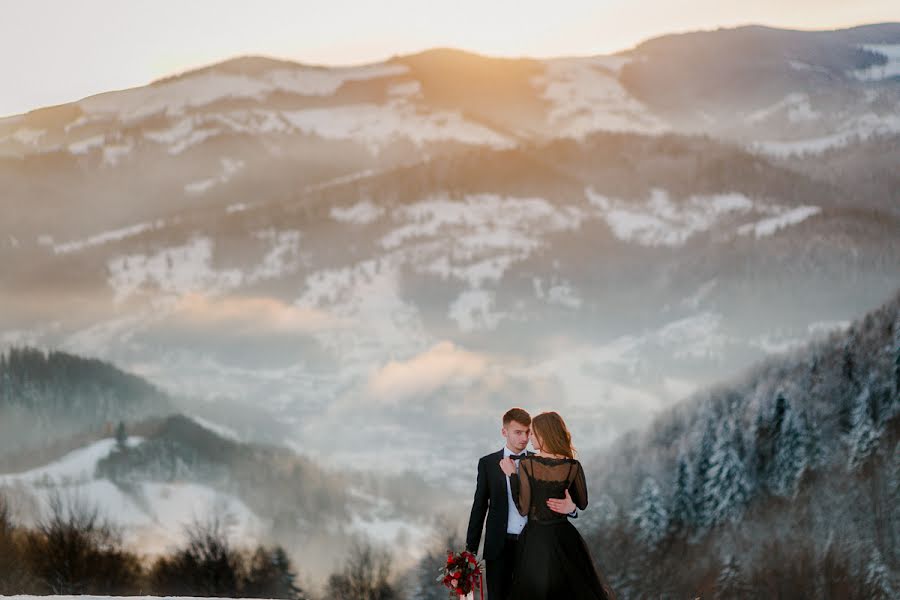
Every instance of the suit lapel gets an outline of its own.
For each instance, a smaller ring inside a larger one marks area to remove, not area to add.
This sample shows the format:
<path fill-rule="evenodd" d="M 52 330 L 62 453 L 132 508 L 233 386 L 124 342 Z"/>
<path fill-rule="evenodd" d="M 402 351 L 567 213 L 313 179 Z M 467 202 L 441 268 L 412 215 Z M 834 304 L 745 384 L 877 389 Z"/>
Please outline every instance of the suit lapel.
<path fill-rule="evenodd" d="M 504 450 L 501 448 L 499 452 L 495 453 L 492 468 L 493 475 L 495 484 L 495 488 L 498 493 L 502 492 L 503 503 L 498 500 L 497 507 L 505 511 L 508 507 L 507 501 L 506 478 L 499 465 L 499 461 L 503 459 L 504 455 Z"/>

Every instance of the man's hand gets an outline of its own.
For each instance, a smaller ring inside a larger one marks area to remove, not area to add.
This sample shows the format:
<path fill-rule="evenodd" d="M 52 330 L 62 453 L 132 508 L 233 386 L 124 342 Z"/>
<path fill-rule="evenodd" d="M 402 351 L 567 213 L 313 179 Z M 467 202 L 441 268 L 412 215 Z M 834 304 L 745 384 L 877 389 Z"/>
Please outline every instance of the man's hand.
<path fill-rule="evenodd" d="M 565 499 L 548 498 L 547 502 L 547 506 L 554 512 L 562 514 L 570 514 L 576 509 L 576 505 L 572 500 L 568 490 L 565 490 Z"/>

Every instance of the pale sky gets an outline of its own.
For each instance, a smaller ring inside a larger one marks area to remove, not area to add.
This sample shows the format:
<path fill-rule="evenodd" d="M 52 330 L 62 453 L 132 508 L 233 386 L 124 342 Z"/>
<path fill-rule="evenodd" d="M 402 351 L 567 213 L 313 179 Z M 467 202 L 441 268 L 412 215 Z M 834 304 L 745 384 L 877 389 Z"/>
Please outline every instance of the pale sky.
<path fill-rule="evenodd" d="M 639 42 L 660 34 L 752 24 L 801 29 L 834 29 L 875 22 L 900 21 L 900 1 L 891 0 L 561 0 L 253 0 L 0 0 L 0 116 L 22 113 L 32 109 L 72 101 L 101 92 L 144 85 L 163 76 L 242 55 L 257 54 L 314 64 L 337 65 L 366 63 L 436 47 L 454 47 L 493 56 L 543 57 L 610 53 L 632 47 Z"/>

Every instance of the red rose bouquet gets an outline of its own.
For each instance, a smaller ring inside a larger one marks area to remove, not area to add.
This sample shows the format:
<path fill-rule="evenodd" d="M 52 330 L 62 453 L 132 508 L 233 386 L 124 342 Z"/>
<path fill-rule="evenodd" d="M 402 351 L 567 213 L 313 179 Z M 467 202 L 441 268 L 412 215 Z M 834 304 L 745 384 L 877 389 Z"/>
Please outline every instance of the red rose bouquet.
<path fill-rule="evenodd" d="M 463 597 L 473 592 L 477 586 L 481 593 L 482 600 L 484 596 L 482 576 L 483 570 L 483 564 L 476 559 L 475 555 L 467 551 L 456 553 L 449 551 L 446 564 L 441 568 L 437 581 L 449 589 L 449 598 L 455 600 Z"/>

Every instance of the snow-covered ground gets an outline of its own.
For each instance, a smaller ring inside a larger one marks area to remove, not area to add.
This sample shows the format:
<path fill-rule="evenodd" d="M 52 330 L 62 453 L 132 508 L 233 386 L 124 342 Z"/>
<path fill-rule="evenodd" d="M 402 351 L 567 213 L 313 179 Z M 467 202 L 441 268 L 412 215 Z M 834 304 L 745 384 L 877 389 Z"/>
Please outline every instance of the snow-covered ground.
<path fill-rule="evenodd" d="M 31 596 L 19 595 L 17 596 L 0 596 L 0 598 L 5 598 L 8 600 L 197 600 L 197 596 L 90 596 L 86 595 L 68 596 L 53 595 L 41 596 Z M 204 600 L 236 600 L 233 598 L 218 598 L 214 596 L 207 596 Z"/>
<path fill-rule="evenodd" d="M 28 524 L 48 510 L 50 498 L 59 492 L 65 501 L 80 503 L 87 509 L 98 509 L 100 516 L 121 529 L 125 546 L 139 549 L 142 554 L 153 555 L 167 552 L 185 541 L 185 526 L 211 515 L 219 515 L 231 537 L 244 543 L 254 543 L 263 539 L 265 532 L 265 520 L 256 515 L 236 496 L 218 491 L 208 486 L 187 481 L 161 482 L 148 481 L 130 482 L 127 490 L 107 479 L 95 477 L 98 463 L 116 449 L 116 440 L 108 437 L 71 452 L 51 463 L 22 473 L 0 475 L 0 490 L 7 488 L 13 492 L 15 517 Z M 351 489 L 351 496 L 357 501 L 350 518 L 345 525 L 346 532 L 364 535 L 373 542 L 391 547 L 402 556 L 414 559 L 423 552 L 430 529 L 415 521 L 398 517 L 394 507 L 385 499 Z M 193 415 L 194 421 L 213 432 L 235 439 L 236 435 L 227 428 Z M 143 438 L 134 436 L 127 439 L 127 446 L 134 447 L 143 442 Z"/>
<path fill-rule="evenodd" d="M 0 484 L 11 484 L 17 482 L 36 484 L 64 483 L 76 483 L 88 481 L 94 478 L 94 473 L 98 462 L 109 455 L 116 445 L 116 439 L 108 438 L 93 443 L 65 455 L 53 463 L 24 472 L 15 474 L 0 474 Z M 128 438 L 127 444 L 133 447 L 143 442 L 141 437 L 132 436 Z"/>
<path fill-rule="evenodd" d="M 692 196 L 685 201 L 675 203 L 666 190 L 654 189 L 646 201 L 627 201 L 603 196 L 588 188 L 585 192 L 590 204 L 594 206 L 618 239 L 647 246 L 681 246 L 693 235 L 711 230 L 727 218 L 765 215 L 762 219 L 743 223 L 734 231 L 742 236 L 752 233 L 758 238 L 771 235 L 783 228 L 799 223 L 821 212 L 820 207 L 813 206 L 787 207 L 774 204 L 757 202 L 741 194 L 733 193 L 708 196 Z"/>
<path fill-rule="evenodd" d="M 14 489 L 18 497 L 23 494 L 31 500 L 30 507 L 23 516 L 26 520 L 37 518 L 41 511 L 45 510 L 52 495 L 58 492 L 65 498 L 84 503 L 89 508 L 97 508 L 102 516 L 121 528 L 124 543 L 151 555 L 165 552 L 185 539 L 184 526 L 209 514 L 221 514 L 230 533 L 239 539 L 258 539 L 263 531 L 262 522 L 242 501 L 234 496 L 216 491 L 208 486 L 187 482 L 140 482 L 133 484 L 127 492 L 109 480 L 95 477 L 97 464 L 114 450 L 117 441 L 108 437 L 71 452 L 50 464 L 22 473 L 0 475 L 0 486 L 7 486 Z M 127 443 L 131 446 L 141 444 L 142 437 L 129 437 Z"/>
<path fill-rule="evenodd" d="M 312 67 L 278 68 L 268 70 L 256 76 L 238 75 L 215 70 L 155 83 L 149 86 L 101 94 L 84 99 L 77 104 L 86 112 L 85 122 L 95 115 L 112 116 L 124 122 L 131 122 L 159 113 L 172 115 L 183 114 L 187 109 L 205 106 L 220 100 L 247 98 L 260 100 L 271 94 L 279 91 L 312 96 L 328 96 L 333 94 L 346 82 L 389 77 L 405 74 L 409 69 L 403 65 L 379 63 L 366 66 L 328 69 Z"/>
<path fill-rule="evenodd" d="M 597 56 L 595 57 L 563 58 L 546 61 L 544 74 L 532 78 L 532 85 L 542 92 L 542 97 L 552 105 L 547 118 L 557 135 L 579 138 L 597 130 L 637 131 L 647 133 L 658 133 L 669 129 L 668 125 L 654 114 L 643 104 L 631 96 L 619 80 L 620 69 L 631 59 L 618 56 Z"/>
<path fill-rule="evenodd" d="M 897 134 L 900 130 L 900 115 L 895 113 L 877 114 L 869 112 L 852 118 L 824 135 L 808 138 L 784 140 L 758 141 L 751 143 L 747 147 L 750 151 L 775 157 L 785 157 L 803 155 L 817 155 L 834 148 L 841 148 L 857 141 L 864 141 L 875 136 Z"/>

